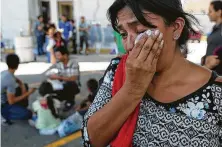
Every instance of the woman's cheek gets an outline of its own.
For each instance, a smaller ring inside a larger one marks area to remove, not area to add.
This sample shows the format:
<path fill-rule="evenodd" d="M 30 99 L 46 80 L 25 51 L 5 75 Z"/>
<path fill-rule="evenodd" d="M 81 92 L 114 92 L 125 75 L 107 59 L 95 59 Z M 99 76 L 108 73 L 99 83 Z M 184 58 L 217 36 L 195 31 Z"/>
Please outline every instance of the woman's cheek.
<path fill-rule="evenodd" d="M 124 39 L 122 39 L 123 44 L 124 48 L 126 51 L 127 52 L 129 52 L 127 45 L 127 41 Z"/>

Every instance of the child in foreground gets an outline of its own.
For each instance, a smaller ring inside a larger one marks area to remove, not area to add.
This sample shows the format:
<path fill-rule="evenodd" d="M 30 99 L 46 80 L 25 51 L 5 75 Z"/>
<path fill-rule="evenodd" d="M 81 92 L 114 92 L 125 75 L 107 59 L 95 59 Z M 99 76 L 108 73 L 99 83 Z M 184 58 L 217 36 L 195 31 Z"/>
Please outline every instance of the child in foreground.
<path fill-rule="evenodd" d="M 41 97 L 32 104 L 33 110 L 36 114 L 37 115 L 33 115 L 32 121 L 33 119 L 35 122 L 35 127 L 39 130 L 40 134 L 45 135 L 51 135 L 55 133 L 56 133 L 57 129 L 61 122 L 58 115 L 58 108 L 60 108 L 60 103 L 57 99 L 57 98 L 56 94 L 53 94 L 53 90 L 52 85 L 48 82 L 43 82 L 40 87 L 39 89 L 39 93 Z"/>

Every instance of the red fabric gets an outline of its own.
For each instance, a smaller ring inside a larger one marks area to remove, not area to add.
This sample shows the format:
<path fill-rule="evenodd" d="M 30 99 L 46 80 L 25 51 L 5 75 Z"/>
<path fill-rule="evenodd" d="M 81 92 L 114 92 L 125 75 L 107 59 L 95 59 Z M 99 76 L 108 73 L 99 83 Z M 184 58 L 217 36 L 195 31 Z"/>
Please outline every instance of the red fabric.
<path fill-rule="evenodd" d="M 62 41 L 56 41 L 56 47 L 61 47 L 62 45 Z"/>
<path fill-rule="evenodd" d="M 128 118 L 121 128 L 117 136 L 111 143 L 111 147 L 132 147 L 132 142 L 133 136 L 137 121 L 139 112 L 139 104 L 134 111 Z M 119 64 L 115 74 L 113 86 L 112 91 L 112 96 L 114 96 L 120 89 L 123 85 L 125 80 L 125 65 L 127 57 L 127 55 L 124 55 L 121 60 Z"/>
<path fill-rule="evenodd" d="M 48 109 L 48 105 L 46 104 L 40 104 L 42 108 L 47 109 Z"/>

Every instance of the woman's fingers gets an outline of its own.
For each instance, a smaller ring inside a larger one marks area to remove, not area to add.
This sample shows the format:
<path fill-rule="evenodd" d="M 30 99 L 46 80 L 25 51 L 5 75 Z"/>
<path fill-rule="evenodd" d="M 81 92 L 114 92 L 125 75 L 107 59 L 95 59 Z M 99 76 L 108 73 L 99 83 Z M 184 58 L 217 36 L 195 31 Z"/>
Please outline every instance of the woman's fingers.
<path fill-rule="evenodd" d="M 138 57 L 138 58 L 140 61 L 144 61 L 148 59 L 147 58 L 152 54 L 155 54 L 161 41 L 158 41 L 158 39 L 160 35 L 160 31 L 158 30 L 157 30 L 153 32 L 150 30 L 149 29 L 146 33 L 149 38 L 148 38 L 141 51 Z"/>
<path fill-rule="evenodd" d="M 164 40 L 162 40 L 160 44 L 154 57 L 152 61 L 148 60 L 146 60 L 146 63 L 150 64 L 150 61 L 152 66 L 156 66 L 160 55 L 164 45 Z"/>
<path fill-rule="evenodd" d="M 140 40 L 137 41 L 133 49 L 130 53 L 130 57 L 135 58 L 137 58 L 139 55 L 144 45 L 148 38 L 148 36 L 144 34 L 143 36 L 142 34 L 142 38 L 141 36 Z"/>
<path fill-rule="evenodd" d="M 150 53 L 146 59 L 146 62 L 151 65 L 153 61 L 156 57 L 157 53 L 159 50 L 159 49 L 163 47 L 163 42 L 164 44 L 163 39 L 163 35 L 161 32 L 158 37 L 154 43 L 153 47 L 152 48 Z"/>

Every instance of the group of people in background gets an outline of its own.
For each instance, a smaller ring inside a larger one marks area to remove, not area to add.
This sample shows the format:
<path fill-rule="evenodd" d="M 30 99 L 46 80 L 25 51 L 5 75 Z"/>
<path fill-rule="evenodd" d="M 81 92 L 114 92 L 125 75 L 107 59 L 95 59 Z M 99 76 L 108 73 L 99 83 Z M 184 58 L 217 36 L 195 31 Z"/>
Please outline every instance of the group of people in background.
<path fill-rule="evenodd" d="M 75 105 L 75 96 L 80 93 L 81 86 L 80 81 L 80 76 L 79 65 L 77 61 L 69 57 L 70 53 L 68 49 L 69 43 L 73 43 L 73 48 L 72 53 L 77 54 L 76 33 L 77 32 L 74 20 L 69 21 L 65 15 L 63 15 L 59 24 L 59 29 L 55 25 L 50 23 L 44 24 L 43 16 L 39 16 L 35 26 L 35 33 L 37 44 L 38 55 L 42 55 L 46 54 L 48 62 L 53 64 L 45 73 L 45 80 L 38 86 L 34 88 L 30 88 L 29 84 L 24 83 L 14 75 L 15 71 L 17 70 L 20 63 L 19 57 L 15 54 L 9 54 L 6 58 L 6 62 L 9 68 L 1 73 L 1 113 L 3 120 L 3 124 L 11 125 L 13 120 L 29 120 L 29 123 L 37 128 L 42 135 L 47 135 L 54 134 L 60 125 L 65 123 L 67 117 L 64 118 L 63 112 L 66 112 L 72 110 L 75 112 L 71 117 L 72 119 L 85 114 L 93 100 L 97 91 L 98 83 L 95 79 L 90 79 L 87 83 L 87 87 L 89 91 L 89 95 L 86 99 L 82 101 L 80 105 Z M 80 54 L 83 50 L 84 43 L 86 47 L 85 53 L 88 54 L 88 30 L 89 28 L 84 17 L 81 17 L 81 22 L 79 27 L 80 37 Z M 38 88 L 39 92 L 39 97 L 32 103 L 32 110 L 28 109 L 29 101 L 29 96 L 34 93 Z M 80 125 L 76 128 L 80 129 Z"/>
<path fill-rule="evenodd" d="M 61 21 L 59 23 L 58 28 L 56 28 L 55 24 L 48 23 L 46 24 L 45 25 L 43 17 L 41 14 L 38 18 L 37 22 L 35 23 L 34 30 L 37 42 L 37 51 L 38 55 L 42 55 L 46 54 L 48 58 L 48 62 L 51 62 L 50 56 L 51 50 L 55 48 L 56 47 L 60 47 L 62 46 L 66 48 L 69 48 L 70 44 L 72 44 L 72 52 L 73 54 L 77 54 L 77 30 L 75 22 L 75 20 L 69 20 L 66 15 L 62 15 L 61 17 Z M 85 54 L 89 54 L 88 46 L 89 48 L 88 41 L 88 36 L 89 26 L 86 22 L 85 17 L 81 16 L 81 21 L 79 25 L 80 41 L 80 45 L 79 54 L 81 54 L 83 50 L 84 45 L 84 43 L 86 48 L 85 50 Z"/>
<path fill-rule="evenodd" d="M 1 113 L 3 122 L 2 123 L 6 125 L 11 125 L 14 120 L 29 120 L 29 124 L 33 126 L 39 130 L 40 135 L 50 135 L 54 134 L 59 131 L 59 135 L 63 137 L 64 129 L 66 127 L 70 128 L 64 132 L 68 133 L 68 134 L 80 129 L 81 125 L 82 117 L 87 111 L 89 107 L 93 101 L 98 89 L 98 84 L 97 80 L 93 79 L 88 80 L 86 84 L 88 89 L 89 93 L 88 97 L 81 102 L 80 105 L 75 105 L 75 99 L 76 95 L 80 93 L 80 88 L 81 86 L 79 77 L 80 77 L 79 67 L 78 63 L 74 60 L 69 58 L 69 53 L 67 49 L 63 47 L 57 47 L 54 52 L 55 52 L 55 57 L 58 62 L 50 67 L 45 73 L 46 78 L 41 84 L 34 88 L 30 88 L 30 86 L 19 79 L 14 74 L 18 68 L 20 63 L 19 57 L 15 54 L 11 54 L 7 55 L 6 60 L 7 65 L 8 69 L 2 72 L 1 73 Z M 39 94 L 32 104 L 31 110 L 28 108 L 29 104 L 29 99 L 30 95 L 34 93 L 38 89 Z M 64 115 L 65 113 L 70 112 L 71 110 L 72 114 L 68 116 Z M 70 127 L 70 123 L 72 124 Z"/>

